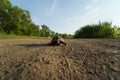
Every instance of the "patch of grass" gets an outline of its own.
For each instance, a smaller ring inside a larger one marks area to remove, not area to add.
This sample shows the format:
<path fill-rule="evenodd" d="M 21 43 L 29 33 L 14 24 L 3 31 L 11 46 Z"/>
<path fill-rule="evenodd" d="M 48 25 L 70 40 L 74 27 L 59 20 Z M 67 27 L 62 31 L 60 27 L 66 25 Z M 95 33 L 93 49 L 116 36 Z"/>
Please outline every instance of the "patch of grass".
<path fill-rule="evenodd" d="M 44 37 L 34 36 L 23 36 L 12 34 L 10 34 L 0 33 L 0 39 L 29 39 L 27 38 L 34 39 L 45 38 L 49 38 L 48 37 Z"/>

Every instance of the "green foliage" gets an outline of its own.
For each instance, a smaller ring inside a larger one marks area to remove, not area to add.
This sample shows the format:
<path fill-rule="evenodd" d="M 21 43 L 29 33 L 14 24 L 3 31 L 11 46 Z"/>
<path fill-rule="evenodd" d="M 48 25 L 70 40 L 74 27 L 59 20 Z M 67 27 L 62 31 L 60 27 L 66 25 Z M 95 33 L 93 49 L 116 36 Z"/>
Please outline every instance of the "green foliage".
<path fill-rule="evenodd" d="M 18 7 L 19 6 L 12 6 L 12 5 L 9 0 L 4 0 L 0 1 L 0 33 L 4 33 L 5 35 L 7 34 L 20 35 L 25 36 L 23 35 L 28 36 L 34 36 L 47 37 L 52 36 L 50 37 L 54 36 L 55 32 L 50 30 L 48 26 L 44 25 L 40 26 L 43 28 L 41 29 L 39 29 L 40 27 L 32 22 L 29 11 L 23 9 Z"/>
<path fill-rule="evenodd" d="M 111 38 L 118 37 L 118 29 L 117 31 L 116 27 L 112 26 L 112 23 L 108 22 L 101 22 L 103 23 L 99 22 L 99 24 L 97 24 L 87 25 L 83 27 L 76 31 L 74 37 L 77 38 Z"/>
<path fill-rule="evenodd" d="M 29 11 L 23 9 L 18 7 L 19 6 L 11 6 L 13 5 L 9 2 L 11 1 L 6 0 L 2 0 L 1 2 L 0 0 L 0 32 L 3 32 L 9 34 L 21 35 L 32 36 L 38 36 L 40 31 L 39 32 L 39 27 L 32 22 L 31 19 Z"/>
<path fill-rule="evenodd" d="M 57 32 L 52 31 L 47 25 L 44 24 L 42 25 L 41 26 L 42 29 L 40 31 L 40 35 L 43 37 L 54 37 L 56 33 Z"/>
<path fill-rule="evenodd" d="M 48 39 L 45 37 L 33 36 L 25 36 L 24 34 L 24 36 L 12 34 L 0 33 L 0 39 L 18 39 L 16 38 L 26 39 L 30 38 L 31 39 L 36 39 L 43 38 Z"/>
<path fill-rule="evenodd" d="M 64 33 L 65 34 L 63 34 L 59 33 L 61 34 L 57 34 L 63 37 L 62 38 L 70 39 L 73 38 L 73 35 Z"/>
<path fill-rule="evenodd" d="M 117 36 L 119 36 L 120 38 L 120 27 L 118 27 L 117 30 Z"/>
<path fill-rule="evenodd" d="M 48 37 L 50 36 L 51 29 L 50 31 L 49 27 L 47 27 L 47 26 L 43 24 L 42 26 L 41 24 L 42 29 L 41 32 L 41 36 Z"/>

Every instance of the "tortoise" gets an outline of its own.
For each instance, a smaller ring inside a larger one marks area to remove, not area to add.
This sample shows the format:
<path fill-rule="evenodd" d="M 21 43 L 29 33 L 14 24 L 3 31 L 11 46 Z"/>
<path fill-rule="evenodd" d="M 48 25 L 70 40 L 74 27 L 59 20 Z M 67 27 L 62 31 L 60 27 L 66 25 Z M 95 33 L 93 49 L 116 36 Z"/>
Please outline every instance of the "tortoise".
<path fill-rule="evenodd" d="M 53 38 L 50 43 L 50 45 L 67 45 L 65 41 L 61 36 L 58 35 L 54 37 Z"/>

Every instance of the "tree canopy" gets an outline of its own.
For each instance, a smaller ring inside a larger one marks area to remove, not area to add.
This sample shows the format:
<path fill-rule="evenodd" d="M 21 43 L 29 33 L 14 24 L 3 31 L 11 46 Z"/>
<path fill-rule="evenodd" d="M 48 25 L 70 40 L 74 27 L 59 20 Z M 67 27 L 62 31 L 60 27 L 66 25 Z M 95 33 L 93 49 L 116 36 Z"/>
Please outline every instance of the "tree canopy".
<path fill-rule="evenodd" d="M 33 30 L 33 33 L 35 28 L 39 30 L 37 26 L 31 21 L 31 19 L 29 11 L 23 9 L 18 7 L 19 6 L 12 6 L 12 5 L 9 0 L 1 0 L 0 3 L 0 30 L 1 30 L 8 34 L 12 34 L 11 33 L 19 35 L 29 35 L 31 34 L 29 30 L 27 29 L 29 29 Z M 34 26 L 34 29 L 33 28 Z"/>
<path fill-rule="evenodd" d="M 33 24 L 30 14 L 31 13 L 27 10 L 25 10 L 17 6 L 13 6 L 10 2 L 9 0 L 1 0 L 0 3 L 0 33 L 12 34 L 19 35 L 34 36 L 38 36 L 45 37 L 52 36 L 56 33 L 54 31 L 50 30 L 48 26 L 44 25 L 41 25 L 42 29 L 40 29 L 40 26 L 35 24 L 34 22 Z"/>

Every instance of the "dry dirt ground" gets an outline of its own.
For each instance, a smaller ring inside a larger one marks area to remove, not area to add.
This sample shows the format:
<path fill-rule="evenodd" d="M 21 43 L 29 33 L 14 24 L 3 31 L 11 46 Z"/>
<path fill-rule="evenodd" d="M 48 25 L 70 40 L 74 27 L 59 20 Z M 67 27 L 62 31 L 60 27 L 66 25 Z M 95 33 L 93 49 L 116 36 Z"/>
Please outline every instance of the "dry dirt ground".
<path fill-rule="evenodd" d="M 0 80 L 120 80 L 120 39 L 68 39 L 66 40 L 67 44 L 67 46 L 47 46 L 46 43 L 50 42 L 50 39 L 2 39 L 0 41 Z"/>

